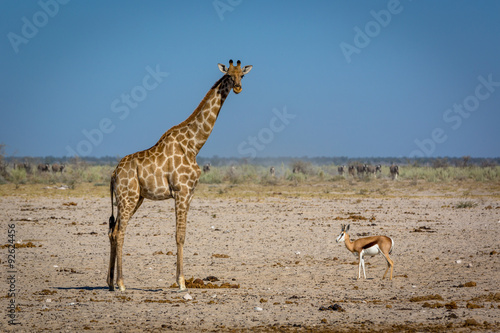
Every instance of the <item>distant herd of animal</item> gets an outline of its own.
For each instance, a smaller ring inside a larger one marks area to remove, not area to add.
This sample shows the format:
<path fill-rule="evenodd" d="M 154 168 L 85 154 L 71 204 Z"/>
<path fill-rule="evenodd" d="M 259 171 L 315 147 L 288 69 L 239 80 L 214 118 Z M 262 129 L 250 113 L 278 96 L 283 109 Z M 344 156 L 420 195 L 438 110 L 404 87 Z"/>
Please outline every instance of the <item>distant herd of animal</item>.
<path fill-rule="evenodd" d="M 361 164 L 356 165 L 348 165 L 350 166 L 342 165 L 338 166 L 338 174 L 341 176 L 348 174 L 353 177 L 357 176 L 362 177 L 366 175 L 375 175 L 382 172 L 382 164 L 373 165 Z M 395 180 L 399 175 L 399 165 L 392 164 L 389 168 L 390 174 L 392 179 Z M 203 172 L 206 173 L 210 171 L 211 163 L 206 163 L 203 167 Z M 293 173 L 304 173 L 305 171 L 300 167 L 293 167 Z M 271 166 L 269 170 L 271 177 L 275 177 L 275 167 Z"/>
<path fill-rule="evenodd" d="M 53 165 L 46 163 L 41 163 L 37 165 L 37 170 L 40 172 L 58 172 L 62 173 L 65 168 L 65 165 L 56 163 L 52 164 Z M 22 163 L 15 163 L 12 165 L 13 169 L 24 169 L 27 173 L 31 173 L 33 168 L 31 164 L 26 162 Z"/>
<path fill-rule="evenodd" d="M 377 172 L 382 173 L 382 164 L 375 165 L 359 164 L 357 165 L 353 165 L 345 166 L 347 165 L 342 165 L 338 167 L 338 172 L 341 176 L 345 175 L 347 171 L 350 176 L 354 177 L 356 176 L 361 177 L 367 175 L 376 175 Z M 399 175 L 399 165 L 392 164 L 389 168 L 392 179 L 396 180 Z"/>
<path fill-rule="evenodd" d="M 337 172 L 340 176 L 349 175 L 353 177 L 357 176 L 360 178 L 366 176 L 372 175 L 374 176 L 378 173 L 382 172 L 382 164 L 373 165 L 361 164 L 355 165 L 348 165 L 350 166 L 342 165 L 338 166 Z M 392 179 L 395 180 L 399 175 L 399 165 L 392 164 L 389 168 Z M 293 173 L 297 173 L 304 172 L 300 167 L 293 168 Z M 274 177 L 275 172 L 275 168 L 271 166 L 270 170 L 270 174 Z"/>
<path fill-rule="evenodd" d="M 359 164 L 357 165 L 348 165 L 350 166 L 342 165 L 338 166 L 338 174 L 342 176 L 346 175 L 362 177 L 366 175 L 375 175 L 382 172 L 382 165 L 380 164 L 375 165 Z M 58 172 L 62 173 L 65 168 L 65 165 L 56 163 L 52 164 L 45 163 L 41 163 L 37 165 L 38 172 Z M 32 165 L 26 162 L 22 163 L 13 163 L 13 169 L 24 169 L 27 173 L 31 173 L 32 169 Z M 391 177 L 394 181 L 399 175 L 399 165 L 392 164 L 389 168 Z M 203 170 L 205 173 L 210 171 L 211 164 L 208 163 L 203 166 Z M 271 166 L 270 171 L 271 176 L 275 177 L 275 168 Z M 302 172 L 294 168 L 292 173 Z"/>

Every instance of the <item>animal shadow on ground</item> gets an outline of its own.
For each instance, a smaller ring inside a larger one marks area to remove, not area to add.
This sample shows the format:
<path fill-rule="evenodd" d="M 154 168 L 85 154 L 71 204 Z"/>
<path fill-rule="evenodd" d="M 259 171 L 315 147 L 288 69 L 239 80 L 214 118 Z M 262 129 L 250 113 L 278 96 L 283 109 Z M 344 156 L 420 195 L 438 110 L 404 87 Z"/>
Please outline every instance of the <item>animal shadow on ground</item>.
<path fill-rule="evenodd" d="M 103 290 L 109 290 L 109 286 L 83 286 L 81 287 L 54 287 L 54 289 L 63 290 L 84 290 L 88 291 Z M 131 290 L 147 292 L 162 292 L 165 290 L 161 289 L 154 289 L 134 288 L 127 288 L 127 290 Z"/>

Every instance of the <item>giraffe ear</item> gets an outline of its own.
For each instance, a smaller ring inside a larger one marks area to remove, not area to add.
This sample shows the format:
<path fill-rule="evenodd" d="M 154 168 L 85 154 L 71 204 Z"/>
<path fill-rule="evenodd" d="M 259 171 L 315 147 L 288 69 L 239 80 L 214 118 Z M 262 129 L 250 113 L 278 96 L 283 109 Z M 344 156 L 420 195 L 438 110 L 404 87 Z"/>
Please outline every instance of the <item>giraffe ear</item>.
<path fill-rule="evenodd" d="M 244 67 L 243 66 L 242 73 L 244 75 L 250 72 L 250 71 L 253 67 L 252 65 L 248 65 Z"/>
<path fill-rule="evenodd" d="M 219 63 L 218 65 L 219 69 L 222 73 L 227 74 L 228 69 L 227 68 L 225 65 Z"/>

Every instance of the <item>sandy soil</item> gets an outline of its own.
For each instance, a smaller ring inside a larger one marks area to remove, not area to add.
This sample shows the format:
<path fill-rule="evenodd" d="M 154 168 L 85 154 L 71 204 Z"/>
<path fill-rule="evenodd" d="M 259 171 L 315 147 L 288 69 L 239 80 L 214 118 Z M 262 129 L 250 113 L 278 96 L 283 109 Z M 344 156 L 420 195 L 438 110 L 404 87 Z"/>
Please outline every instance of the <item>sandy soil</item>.
<path fill-rule="evenodd" d="M 173 201 L 153 202 L 147 200 L 129 223 L 124 250 L 125 292 L 109 292 L 106 283 L 109 249 L 107 222 L 110 212 L 109 199 L 91 196 L 55 198 L 12 196 L 0 197 L 1 244 L 8 244 L 8 230 L 15 229 L 16 250 L 14 267 L 9 267 L 7 246 L 1 249 L 1 312 L 0 331 L 131 331 L 319 331 L 489 331 L 500 331 L 500 198 L 485 196 L 467 199 L 476 205 L 469 208 L 456 208 L 465 198 L 449 196 L 372 197 L 368 195 L 340 198 L 311 198 L 272 193 L 266 197 L 230 198 L 195 198 L 189 213 L 184 267 L 186 278 L 218 277 L 216 284 L 229 283 L 240 288 L 189 289 L 187 293 L 177 293 L 170 287 L 175 281 L 175 246 Z M 367 260 L 367 280 L 357 280 L 357 260 L 343 245 L 335 242 L 342 223 L 350 223 L 352 239 L 368 235 L 386 234 L 394 239 L 395 247 L 391 256 L 395 264 L 393 281 L 381 280 L 386 264 L 380 255 Z M 15 319 L 20 325 L 8 325 L 8 306 L 13 300 L 16 306 Z M 15 298 L 6 297 L 13 274 Z M 184 300 L 188 293 L 192 300 Z"/>

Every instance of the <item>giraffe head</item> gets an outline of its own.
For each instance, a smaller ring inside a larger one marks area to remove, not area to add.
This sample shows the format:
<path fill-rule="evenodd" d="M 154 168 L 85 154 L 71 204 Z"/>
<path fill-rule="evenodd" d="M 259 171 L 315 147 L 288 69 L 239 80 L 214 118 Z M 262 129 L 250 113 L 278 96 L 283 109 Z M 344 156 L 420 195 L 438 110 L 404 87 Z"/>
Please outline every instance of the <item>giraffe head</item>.
<path fill-rule="evenodd" d="M 233 82 L 233 89 L 234 93 L 238 94 L 242 91 L 241 80 L 245 74 L 247 74 L 251 70 L 253 66 L 249 65 L 241 68 L 241 62 L 239 59 L 237 62 L 237 66 L 233 66 L 233 60 L 229 60 L 229 68 L 222 64 L 218 64 L 220 71 L 229 76 L 230 76 Z"/>

